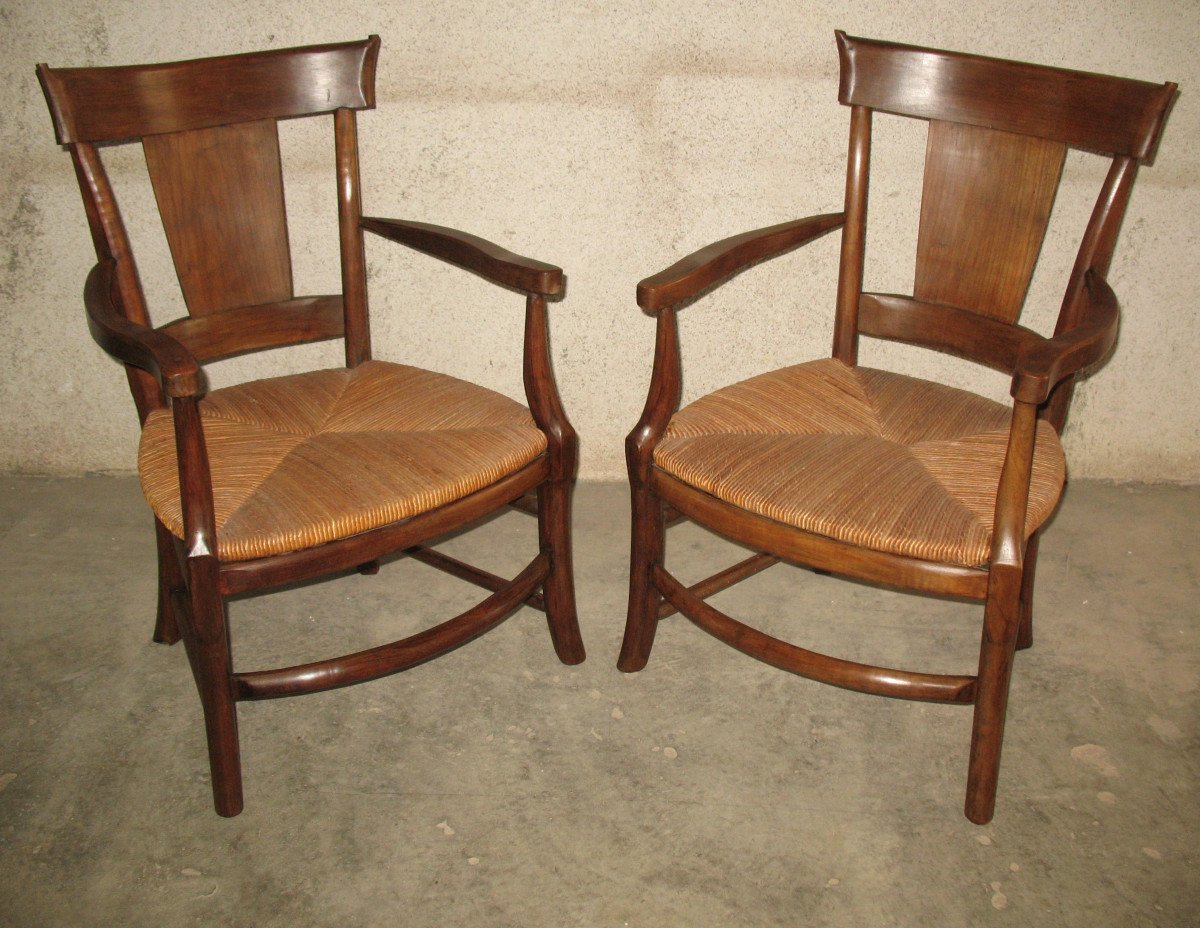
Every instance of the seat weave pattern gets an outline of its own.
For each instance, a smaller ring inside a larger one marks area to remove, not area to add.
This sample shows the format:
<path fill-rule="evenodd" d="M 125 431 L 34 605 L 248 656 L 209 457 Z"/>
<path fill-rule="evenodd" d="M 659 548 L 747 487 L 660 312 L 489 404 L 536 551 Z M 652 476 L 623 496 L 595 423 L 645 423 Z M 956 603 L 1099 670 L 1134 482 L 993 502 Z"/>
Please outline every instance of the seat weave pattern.
<path fill-rule="evenodd" d="M 831 358 L 782 369 L 721 389 L 681 409 L 672 419 L 654 454 L 655 466 L 686 483 L 745 510 L 808 531 L 875 550 L 968 567 L 983 566 L 989 559 L 998 482 L 1007 448 L 1011 409 L 969 392 L 897 374 L 848 365 Z M 1038 423 L 1025 532 L 1030 535 L 1051 515 L 1064 485 L 1065 463 L 1058 437 L 1051 425 Z"/>
<path fill-rule="evenodd" d="M 326 370 L 258 381 L 213 391 L 200 402 L 201 416 L 211 466 L 219 557 L 228 562 L 304 549 L 404 519 L 464 497 L 520 469 L 546 450 L 545 438 L 524 406 L 495 392 L 454 378 L 408 366 L 372 361 L 351 369 Z M 155 410 L 144 423 L 139 454 L 139 470 L 144 493 L 157 517 L 178 537 L 184 536 L 172 416 L 168 410 Z"/>

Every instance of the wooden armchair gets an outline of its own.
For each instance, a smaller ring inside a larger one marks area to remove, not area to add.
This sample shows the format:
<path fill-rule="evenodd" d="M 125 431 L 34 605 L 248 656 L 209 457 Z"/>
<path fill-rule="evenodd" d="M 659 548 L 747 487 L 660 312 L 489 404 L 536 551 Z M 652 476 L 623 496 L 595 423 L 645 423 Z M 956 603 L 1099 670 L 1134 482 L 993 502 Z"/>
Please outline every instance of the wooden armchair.
<path fill-rule="evenodd" d="M 98 260 L 83 293 L 91 334 L 104 349 L 124 363 L 142 426 L 138 472 L 155 516 L 160 570 L 156 641 L 184 641 L 203 705 L 217 812 L 232 817 L 243 807 L 236 714 L 237 702 L 314 692 L 375 679 L 439 656 L 496 626 L 524 603 L 545 611 L 557 655 L 571 665 L 585 659 L 574 604 L 569 517 L 578 443 L 557 396 L 548 350 L 546 299 L 562 293 L 563 271 L 458 231 L 420 223 L 361 216 L 355 111 L 373 108 L 378 39 L 136 67 L 69 69 L 38 67 L 59 143 L 67 147 L 75 166 Z M 491 591 L 475 608 L 419 634 L 353 654 L 276 670 L 234 671 L 225 598 L 350 569 L 373 573 L 380 557 L 400 551 Z M 431 371 L 372 360 L 367 310 L 364 229 L 525 293 L 524 384 L 529 408 L 484 388 Z M 277 128 L 278 119 L 332 114 L 342 278 L 341 294 L 297 297 L 293 291 Z M 189 315 L 158 328 L 152 327 L 131 247 L 97 146 L 140 139 Z M 528 565 L 509 581 L 428 548 L 426 542 L 509 505 L 537 515 L 540 543 Z M 206 391 L 202 363 L 252 351 L 332 338 L 344 338 L 346 366 Z"/>
<path fill-rule="evenodd" d="M 1152 156 L 1175 87 L 855 38 L 839 32 L 840 102 L 851 108 L 845 209 L 728 238 L 696 252 L 637 285 L 638 304 L 658 317 L 654 369 L 645 411 L 626 443 L 634 512 L 629 610 L 619 668 L 631 672 L 646 666 L 658 620 L 677 611 L 728 645 L 786 671 L 869 694 L 975 705 L 965 809 L 968 819 L 985 824 L 993 811 L 1013 651 L 1032 644 L 1032 592 L 1039 528 L 1054 511 L 1065 480 L 1060 437 L 1077 374 L 1106 357 L 1116 338 L 1119 307 L 1105 277 L 1138 165 Z M 964 598 L 984 604 L 979 663 L 973 674 L 946 675 L 870 666 L 804 650 L 736 621 L 705 602 L 707 597 L 781 560 L 918 593 Z M 732 275 L 841 227 L 841 257 L 832 358 L 777 370 L 717 391 L 680 410 L 681 378 L 676 312 L 680 305 Z M 871 125 L 875 110 L 929 121 L 913 296 L 862 293 Z M 1055 334 L 1047 339 L 1016 323 L 1044 237 L 1068 146 L 1104 154 L 1112 161 L 1068 280 Z M 857 366 L 859 336 L 898 340 L 956 355 L 1012 375 L 1012 408 L 945 385 Z M 688 518 L 758 553 L 713 577 L 687 588 L 664 567 L 664 524 Z"/>

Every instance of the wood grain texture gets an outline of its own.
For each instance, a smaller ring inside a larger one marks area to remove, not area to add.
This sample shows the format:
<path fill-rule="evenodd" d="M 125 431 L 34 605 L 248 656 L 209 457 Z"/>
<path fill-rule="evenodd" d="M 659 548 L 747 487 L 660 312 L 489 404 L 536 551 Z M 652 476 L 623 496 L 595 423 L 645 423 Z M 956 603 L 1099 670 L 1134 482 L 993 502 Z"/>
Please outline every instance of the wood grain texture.
<path fill-rule="evenodd" d="M 917 253 L 914 294 L 915 298 L 957 306 L 1010 323 L 1018 319 L 1041 247 L 1067 151 L 1062 143 L 935 120 L 929 127 Z"/>
<path fill-rule="evenodd" d="M 459 230 L 427 223 L 376 217 L 364 217 L 361 222 L 362 228 L 390 240 L 476 273 L 495 283 L 525 292 L 551 296 L 561 293 L 563 285 L 563 273 L 560 267 L 516 254 L 482 238 Z"/>
<path fill-rule="evenodd" d="M 403 639 L 344 656 L 285 668 L 233 674 L 233 686 L 238 700 L 257 700 L 319 692 L 364 682 L 406 670 L 456 649 L 494 628 L 511 615 L 544 579 L 549 568 L 549 554 L 540 551 L 518 576 L 471 609 L 434 627 Z"/>
<path fill-rule="evenodd" d="M 1022 353 L 1044 340 L 1036 332 L 1015 324 L 1010 324 L 960 308 L 892 294 L 862 293 L 859 303 L 859 332 L 864 335 L 907 343 L 948 353 L 1009 374 L 1013 372 Z"/>
<path fill-rule="evenodd" d="M 657 345 L 646 406 L 625 444 L 633 504 L 628 618 L 618 668 L 629 673 L 644 668 L 653 646 L 658 617 L 677 610 L 725 643 L 773 666 L 841 686 L 883 695 L 975 703 L 965 807 L 968 819 L 983 824 L 993 817 L 1013 655 L 1032 643 L 1032 597 L 1039 524 L 1052 512 L 1062 481 L 1047 479 L 1045 448 L 1057 448 L 1076 373 L 1103 358 L 1114 343 L 1119 317 L 1116 299 L 1104 280 L 1138 164 L 1152 157 L 1176 87 L 845 36 L 839 32 L 840 101 L 852 108 L 832 361 L 785 368 L 721 390 L 679 411 L 682 374 L 674 305 L 754 261 L 730 260 L 723 242 L 638 286 L 638 303 L 658 313 Z M 977 674 L 954 677 L 869 666 L 807 651 L 739 623 L 703 602 L 703 596 L 776 560 L 913 592 L 968 598 L 984 604 Z M 863 293 L 872 113 L 877 110 L 931 121 L 913 295 Z M 877 373 L 857 368 L 859 336 L 866 334 L 946 352 L 1012 374 L 1013 412 L 995 406 L 998 424 L 975 436 L 939 437 L 971 404 L 933 402 L 934 383 L 888 390 Z M 1106 153 L 1114 158 L 1072 268 L 1053 339 L 1016 325 L 1047 225 L 1067 146 Z M 664 565 L 664 513 L 683 516 L 759 554 L 687 589 Z M 802 387 L 800 371 L 836 362 L 863 375 L 857 387 L 837 377 Z M 921 483 L 928 478 L 953 488 L 951 505 L 928 502 Z M 950 547 L 913 545 L 933 525 Z M 914 466 L 884 450 L 909 440 Z M 868 454 L 857 435 L 878 433 L 882 443 Z M 976 528 L 960 531 L 961 511 L 975 512 Z M 865 417 L 838 418 L 851 407 L 872 410 Z M 954 547 L 975 532 L 969 555 Z"/>
<path fill-rule="evenodd" d="M 856 105 L 851 111 L 850 136 L 844 197 L 846 221 L 842 237 L 832 355 L 847 364 L 856 364 L 858 355 L 858 304 L 863 282 L 865 255 L 865 241 L 870 162 L 872 111 Z"/>
<path fill-rule="evenodd" d="M 164 227 L 188 310 L 195 317 L 236 307 L 283 301 L 293 297 L 291 267 L 276 121 L 266 120 L 148 137 L 143 140 L 146 160 Z"/>
<path fill-rule="evenodd" d="M 196 317 L 185 317 L 160 326 L 158 331 L 173 337 L 189 350 L 198 361 L 206 362 L 270 348 L 335 338 L 343 334 L 342 298 L 336 295 L 298 298 L 255 306 L 240 306 L 230 310 Z"/>
<path fill-rule="evenodd" d="M 755 264 L 778 256 L 813 240 L 842 225 L 844 217 L 839 213 L 830 213 L 787 222 L 729 237 L 697 250 L 664 270 L 641 281 L 637 287 L 638 304 L 644 309 L 652 311 L 690 299 L 705 289 L 726 280 Z"/>
<path fill-rule="evenodd" d="M 1166 112 L 1175 96 L 1176 84 L 1159 84 L 1007 60 L 860 38 L 837 32 L 841 69 L 839 99 L 842 103 L 917 118 L 950 121 L 1058 141 L 1069 146 L 1145 160 L 1152 157 Z"/>
<path fill-rule="evenodd" d="M 42 63 L 36 69 L 49 105 L 58 143 L 116 141 L 264 119 L 290 118 L 332 112 L 339 108 L 362 109 L 373 108 L 375 71 L 380 42 L 376 35 L 363 41 L 285 49 L 158 64 L 95 68 L 52 68 Z"/>
<path fill-rule="evenodd" d="M 372 358 L 368 304 L 365 249 L 361 224 L 361 190 L 358 155 L 356 114 L 353 109 L 342 108 L 335 112 L 335 151 L 338 201 L 340 262 L 342 278 L 346 365 L 351 368 Z"/>
<path fill-rule="evenodd" d="M 569 509 L 579 444 L 559 399 L 550 365 L 546 296 L 561 293 L 564 273 L 556 266 L 513 254 L 468 234 L 423 224 L 379 221 L 383 234 L 527 293 L 524 379 L 530 408 L 471 384 L 450 392 L 397 382 L 366 384 L 391 365 L 371 363 L 355 112 L 373 105 L 378 39 L 161 65 L 81 69 L 37 68 L 59 139 L 71 152 L 97 259 L 84 293 L 89 326 L 98 345 L 124 363 L 143 427 L 143 487 L 163 518 L 155 521 L 159 582 L 154 640 L 183 641 L 204 714 L 215 809 L 227 817 L 244 807 L 236 700 L 298 694 L 375 679 L 433 658 L 493 628 L 525 601 L 545 609 L 554 650 L 566 664 L 585 659 L 574 600 Z M 381 558 L 401 550 L 494 592 L 482 604 L 423 633 L 364 651 L 286 668 L 235 674 L 226 598 L 353 570 L 374 574 Z M 294 298 L 276 125 L 280 118 L 332 113 L 343 293 Z M 141 141 L 189 316 L 154 329 L 124 223 L 95 142 Z M 526 570 L 510 581 L 425 548 L 427 540 L 463 529 L 518 500 L 539 517 L 536 553 Z M 345 337 L 347 370 L 300 373 L 207 393 L 201 361 L 337 336 Z M 513 459 L 503 449 L 515 431 L 481 422 L 499 399 L 515 418 L 523 450 Z M 428 418 L 428 429 L 398 421 L 411 414 Z M 429 496 L 427 478 L 444 487 Z M 485 457 L 495 464 L 467 473 Z"/>
<path fill-rule="evenodd" d="M 973 676 L 929 674 L 871 665 L 840 659 L 801 648 L 773 637 L 735 620 L 706 603 L 659 566 L 653 572 L 655 582 L 672 606 L 705 631 L 727 644 L 774 667 L 808 678 L 869 694 L 925 701 L 970 704 L 974 699 L 975 681 Z"/>

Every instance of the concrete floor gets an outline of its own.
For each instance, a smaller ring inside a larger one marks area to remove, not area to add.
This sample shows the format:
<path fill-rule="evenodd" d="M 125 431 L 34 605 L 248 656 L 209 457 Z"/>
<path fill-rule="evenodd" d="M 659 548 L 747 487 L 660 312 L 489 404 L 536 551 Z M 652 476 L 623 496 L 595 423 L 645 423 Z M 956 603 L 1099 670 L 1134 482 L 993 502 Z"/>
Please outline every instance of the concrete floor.
<path fill-rule="evenodd" d="M 979 828 L 961 816 L 970 710 L 870 698 L 792 677 L 726 649 L 679 617 L 664 623 L 647 670 L 627 677 L 615 669 L 626 587 L 626 491 L 617 485 L 582 485 L 577 495 L 578 592 L 589 660 L 576 668 L 557 664 L 539 613 L 524 608 L 498 630 L 443 659 L 391 678 L 337 692 L 241 707 L 247 811 L 227 821 L 212 812 L 199 708 L 182 649 L 152 645 L 153 547 L 147 513 L 131 478 L 60 479 L 0 477 L 0 924 L 24 926 L 328 925 L 481 926 L 933 925 L 1175 926 L 1200 924 L 1197 717 L 1200 489 L 1073 484 L 1042 546 L 1035 648 L 1018 656 L 996 820 Z M 779 565 L 714 600 L 736 616 L 766 615 L 765 629 L 849 657 L 950 671 L 974 666 L 979 609 L 900 596 Z M 353 576 L 232 605 L 237 666 L 290 662 L 370 645 L 447 616 L 475 599 L 475 591 L 420 564 L 401 560 L 374 577 Z M 498 572 L 516 569 L 534 522 L 513 512 L 448 545 Z M 686 581 L 731 561 L 736 551 L 689 525 L 671 532 L 668 560 Z"/>

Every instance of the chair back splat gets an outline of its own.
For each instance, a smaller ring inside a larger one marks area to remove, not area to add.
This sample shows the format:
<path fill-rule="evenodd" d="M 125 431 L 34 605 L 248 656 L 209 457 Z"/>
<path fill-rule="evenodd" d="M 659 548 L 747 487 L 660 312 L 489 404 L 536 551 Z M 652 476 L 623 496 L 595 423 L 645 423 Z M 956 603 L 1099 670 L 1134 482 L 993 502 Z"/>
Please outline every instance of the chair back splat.
<path fill-rule="evenodd" d="M 59 141 L 73 158 L 97 258 L 84 292 L 89 327 L 98 344 L 125 364 L 142 427 L 138 459 L 141 484 L 155 517 L 159 562 L 157 641 L 184 641 L 202 701 L 217 812 L 235 816 L 243 806 L 236 709 L 239 701 L 308 693 L 376 679 L 439 656 L 493 628 L 525 603 L 545 612 L 555 650 L 566 664 L 585 658 L 575 612 L 569 527 L 577 441 L 558 396 L 549 355 L 546 298 L 562 294 L 562 269 L 510 252 L 465 232 L 413 221 L 362 217 L 356 113 L 374 107 L 378 39 L 131 67 L 37 68 Z M 375 573 L 380 558 L 399 552 L 480 586 L 490 593 L 477 606 L 423 632 L 363 651 L 286 668 L 234 671 L 225 598 L 348 570 Z M 364 256 L 364 230 L 467 269 L 525 297 L 525 405 L 465 381 L 413 367 L 372 360 Z M 297 296 L 294 290 L 278 132 L 279 120 L 319 116 L 332 119 L 342 287 L 340 293 Z M 140 141 L 188 315 L 154 328 L 118 203 L 101 158 L 101 146 Z M 539 540 L 527 566 L 509 580 L 430 548 L 429 544 L 508 505 L 535 514 Z M 202 364 L 234 355 L 332 338 L 344 339 L 346 368 L 311 371 L 206 392 Z"/>
<path fill-rule="evenodd" d="M 840 102 L 851 109 L 844 210 L 736 235 L 699 250 L 638 284 L 638 303 L 658 316 L 658 342 L 646 411 L 627 441 L 634 524 L 628 621 L 619 666 L 629 672 L 646 666 L 659 617 L 679 612 L 721 640 L 765 662 L 800 675 L 868 693 L 975 705 L 965 810 L 972 822 L 992 818 L 1013 653 L 1032 644 L 1032 594 L 1039 530 L 1057 506 L 1066 474 L 1060 434 L 1076 376 L 1105 358 L 1115 341 L 1119 312 L 1105 278 L 1138 166 L 1152 159 L 1176 87 L 860 38 L 838 33 Z M 971 598 L 984 606 L 979 662 L 973 674 L 932 674 L 860 664 L 809 651 L 767 635 L 716 610 L 704 599 L 780 560 L 913 592 Z M 677 307 L 719 282 L 840 227 L 842 231 L 832 358 L 783 368 L 719 390 L 681 409 Z M 913 290 L 909 295 L 863 292 L 872 123 L 875 111 L 918 119 L 928 124 Z M 1097 153 L 1111 162 L 1067 281 L 1053 338 L 1018 324 L 1047 230 L 1068 148 Z M 1007 407 L 959 389 L 858 365 L 859 339 L 864 336 L 900 341 L 952 354 L 1011 375 L 1013 404 Z M 689 588 L 664 567 L 665 524 L 689 518 L 757 552 L 753 557 Z"/>

